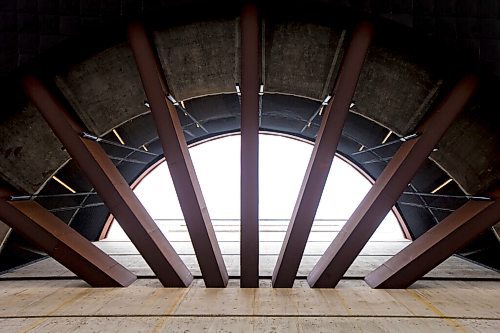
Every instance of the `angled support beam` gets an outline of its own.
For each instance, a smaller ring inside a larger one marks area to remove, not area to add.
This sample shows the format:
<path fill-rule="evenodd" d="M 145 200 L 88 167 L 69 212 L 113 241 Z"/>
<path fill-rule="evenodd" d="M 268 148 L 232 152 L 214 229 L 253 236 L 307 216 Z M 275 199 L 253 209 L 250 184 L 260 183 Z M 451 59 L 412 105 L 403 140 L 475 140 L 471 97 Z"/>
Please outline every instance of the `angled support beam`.
<path fill-rule="evenodd" d="M 12 202 L 6 200 L 5 191 L 0 189 L 0 219 L 23 237 L 30 241 L 93 287 L 125 287 L 136 281 L 136 276 L 86 239 L 77 232 L 37 203 L 33 201 L 20 201 Z"/>
<path fill-rule="evenodd" d="M 355 30 L 348 48 L 343 59 L 335 87 L 332 93 L 333 97 L 326 108 L 316 141 L 286 234 L 272 278 L 272 287 L 287 288 L 292 288 L 320 200 L 340 138 L 345 120 L 346 119 L 364 61 L 373 36 L 373 26 L 369 23 L 363 22 Z"/>
<path fill-rule="evenodd" d="M 480 234 L 493 226 L 500 221 L 500 188 L 491 196 L 495 201 L 469 201 L 434 227 L 429 230 L 375 270 L 366 276 L 365 281 L 373 288 L 407 288 L 445 260 L 473 240 Z"/>
<path fill-rule="evenodd" d="M 443 101 L 439 107 L 417 128 L 416 133 L 420 134 L 418 138 L 406 142 L 401 146 L 370 190 L 310 273 L 308 279 L 309 286 L 324 288 L 336 286 L 354 260 L 368 241 L 384 218 L 408 185 L 422 164 L 430 154 L 448 127 L 465 106 L 469 99 L 473 94 L 478 84 L 478 78 L 472 75 L 464 78 L 458 83 Z"/>
<path fill-rule="evenodd" d="M 85 130 L 67 113 L 64 108 L 39 80 L 33 77 L 26 77 L 23 81 L 24 88 L 28 96 L 40 112 L 73 159 L 78 165 L 135 246 L 161 282 L 166 287 L 186 287 L 192 282 L 192 275 L 160 230 L 107 155 L 97 142 L 84 139 L 81 135 Z"/>
<path fill-rule="evenodd" d="M 140 24 L 132 24 L 129 28 L 129 40 L 136 62 L 146 95 L 151 107 L 151 112 L 156 125 L 159 137 L 166 159 L 195 252 L 206 287 L 225 287 L 228 282 L 228 275 L 202 193 L 174 105 L 166 97 L 168 93 L 161 69 L 145 30 Z"/>
<path fill-rule="evenodd" d="M 259 199 L 258 157 L 259 153 L 259 52 L 259 27 L 258 12 L 255 5 L 244 5 L 241 14 L 241 133 L 241 214 L 240 253 L 241 287 L 255 288 L 259 287 L 259 223 L 258 219 Z"/>

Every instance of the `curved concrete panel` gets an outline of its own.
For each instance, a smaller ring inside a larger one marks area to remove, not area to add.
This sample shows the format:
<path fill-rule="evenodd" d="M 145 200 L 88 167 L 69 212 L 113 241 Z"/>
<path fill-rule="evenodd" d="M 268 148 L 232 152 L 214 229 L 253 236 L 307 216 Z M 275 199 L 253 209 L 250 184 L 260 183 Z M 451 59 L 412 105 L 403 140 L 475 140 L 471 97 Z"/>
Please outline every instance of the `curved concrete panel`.
<path fill-rule="evenodd" d="M 431 159 L 434 161 L 454 179 L 462 188 L 466 192 L 470 194 L 479 193 L 488 190 L 489 186 L 496 180 L 500 179 L 500 135 L 480 123 L 474 116 L 476 108 L 460 116 L 449 128 L 442 139 L 439 144 L 439 150 L 431 155 Z"/>
<path fill-rule="evenodd" d="M 13 186 L 20 190 L 31 194 L 37 192 L 47 179 L 66 162 L 69 158 L 62 145 L 57 139 L 42 117 L 33 105 L 29 104 L 21 111 L 15 114 L 0 124 L 0 152 L 1 156 L 0 161 L 0 176 Z"/>
<path fill-rule="evenodd" d="M 233 20 L 202 22 L 169 28 L 154 34 L 157 50 L 172 93 L 179 100 L 192 99 L 199 96 L 234 92 L 234 84 L 239 81 L 239 19 Z M 263 31 L 264 35 L 263 64 L 266 92 L 274 92 L 300 96 L 315 100 L 322 99 L 325 92 L 329 93 L 334 82 L 345 44 L 349 42 L 348 32 L 342 42 L 342 32 L 323 25 L 292 22 L 272 22 L 264 18 Z M 441 78 L 424 65 L 415 63 L 405 51 L 392 49 L 379 43 L 371 48 L 363 69 L 354 99 L 356 104 L 354 111 L 401 135 L 410 134 L 429 109 L 433 107 L 441 92 Z M 113 128 L 147 111 L 143 104 L 144 92 L 128 45 L 122 44 L 110 48 L 79 64 L 72 66 L 68 73 L 56 77 L 57 84 L 90 130 L 100 136 Z M 433 154 L 432 159 L 443 169 L 468 193 L 477 193 L 486 189 L 492 181 L 499 178 L 498 157 L 499 136 L 490 128 L 480 125 L 469 112 L 460 117 L 441 141 L 439 151 Z M 195 116 L 202 122 L 214 118 L 214 111 L 208 110 Z M 307 119 L 314 110 L 304 110 L 302 118 Z"/>
<path fill-rule="evenodd" d="M 99 136 L 104 134 L 128 120 L 148 111 L 144 105 L 145 96 L 132 54 L 127 44 L 121 44 L 110 48 L 72 67 L 66 74 L 56 77 L 56 83 L 59 88 L 90 131 Z"/>
<path fill-rule="evenodd" d="M 266 23 L 265 28 L 265 57 L 264 61 L 265 75 L 265 91 L 282 93 L 322 100 L 330 93 L 335 77 L 333 72 L 338 67 L 341 57 L 340 51 L 343 47 L 341 40 L 342 33 L 325 26 L 293 22 L 285 23 Z"/>
<path fill-rule="evenodd" d="M 154 39 L 159 57 L 171 92 L 178 100 L 184 100 L 189 98 L 235 91 L 235 83 L 240 82 L 239 27 L 239 20 L 203 22 L 182 26 L 175 27 L 156 33 Z"/>
<path fill-rule="evenodd" d="M 405 60 L 404 56 L 382 47 L 373 46 L 368 55 L 362 72 L 354 98 L 357 112 L 402 135 L 411 133 L 437 96 L 440 83 L 430 72 L 412 62 Z"/>

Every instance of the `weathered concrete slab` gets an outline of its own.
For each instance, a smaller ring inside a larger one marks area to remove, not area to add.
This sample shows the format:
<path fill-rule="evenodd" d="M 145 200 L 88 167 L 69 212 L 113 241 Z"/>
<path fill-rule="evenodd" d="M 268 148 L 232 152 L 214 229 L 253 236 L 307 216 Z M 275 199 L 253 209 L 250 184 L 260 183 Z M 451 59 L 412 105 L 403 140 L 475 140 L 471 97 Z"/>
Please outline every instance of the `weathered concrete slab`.
<path fill-rule="evenodd" d="M 62 145 L 45 122 L 40 114 L 32 104 L 28 104 L 21 112 L 13 115 L 0 124 L 0 176 L 13 186 L 20 190 L 30 194 L 37 192 L 49 177 L 64 163 L 69 160 L 69 156 L 63 149 Z"/>
<path fill-rule="evenodd" d="M 82 62 L 71 67 L 67 73 L 56 77 L 56 83 L 59 88 L 90 131 L 99 136 L 104 134 L 132 118 L 149 111 L 144 105 L 145 96 L 132 54 L 127 44 L 119 44 L 104 51 Z"/>
<path fill-rule="evenodd" d="M 480 193 L 487 190 L 490 185 L 496 180 L 500 179 L 500 131 L 492 132 L 489 128 L 495 124 L 483 124 L 477 115 L 478 109 L 473 109 L 460 115 L 456 121 L 452 124 L 443 137 L 439 144 L 439 150 L 431 154 L 431 159 L 450 175 L 467 193 L 472 194 Z M 500 124 L 496 124 L 497 129 Z"/>
<path fill-rule="evenodd" d="M 265 51 L 265 91 L 276 92 L 322 100 L 324 90 L 329 95 L 335 76 L 333 72 L 340 62 L 340 55 L 334 60 L 337 47 L 343 48 L 339 43 L 341 33 L 328 27 L 311 24 L 304 24 L 291 22 L 283 23 L 276 23 L 265 21 L 266 38 Z"/>
<path fill-rule="evenodd" d="M 356 107 L 354 111 L 388 128 L 401 135 L 410 134 L 427 111 L 438 95 L 440 85 L 439 79 L 434 77 L 431 73 L 420 66 L 406 59 L 401 55 L 382 47 L 373 46 L 366 59 L 358 84 L 354 99 Z"/>
<path fill-rule="evenodd" d="M 155 33 L 154 39 L 159 57 L 171 92 L 178 100 L 182 100 L 207 95 L 235 92 L 235 83 L 240 82 L 239 65 L 240 60 L 239 49 L 239 20 L 220 20 L 222 21 L 201 22 L 184 26 L 174 27 Z"/>

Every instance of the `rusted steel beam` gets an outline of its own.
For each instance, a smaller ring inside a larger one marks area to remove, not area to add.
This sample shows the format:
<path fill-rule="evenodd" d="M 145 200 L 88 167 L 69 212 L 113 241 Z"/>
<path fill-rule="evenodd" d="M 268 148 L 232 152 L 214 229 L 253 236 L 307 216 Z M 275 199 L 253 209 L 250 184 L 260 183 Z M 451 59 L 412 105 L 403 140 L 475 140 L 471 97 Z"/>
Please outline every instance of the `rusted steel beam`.
<path fill-rule="evenodd" d="M 259 25 L 257 6 L 248 4 L 243 7 L 240 20 L 241 32 L 241 218 L 240 251 L 241 287 L 255 288 L 259 287 L 259 223 L 258 219 L 259 201 L 259 180 L 258 176 L 259 164 L 258 160 L 259 150 L 259 43 Z"/>
<path fill-rule="evenodd" d="M 416 131 L 420 136 L 416 139 L 403 143 L 375 183 L 310 273 L 307 280 L 310 286 L 323 288 L 336 286 L 354 260 L 358 255 L 414 176 L 421 165 L 430 154 L 446 130 L 463 108 L 474 93 L 478 84 L 478 78 L 471 75 L 462 79 L 445 98 L 437 109 L 432 112 L 421 124 Z"/>
<path fill-rule="evenodd" d="M 119 172 L 99 144 L 93 141 L 82 138 L 81 134 L 85 130 L 67 112 L 64 108 L 39 80 L 31 76 L 23 78 L 24 88 L 28 96 L 40 112 L 73 159 L 81 169 L 132 242 L 164 286 L 169 287 L 186 287 L 192 282 L 192 275 L 160 230 Z"/>
<path fill-rule="evenodd" d="M 146 95 L 151 108 L 151 113 L 155 122 L 160 140 L 190 236 L 206 287 L 225 287 L 228 282 L 228 275 L 223 259 L 194 168 L 177 114 L 175 107 L 166 97 L 168 93 L 163 74 L 145 30 L 139 23 L 129 25 L 129 40 Z"/>
<path fill-rule="evenodd" d="M 489 229 L 500 221 L 500 188 L 491 196 L 495 201 L 469 201 L 414 241 L 375 270 L 365 277 L 365 281 L 373 288 L 407 288 L 449 257 L 472 241 L 479 235 Z"/>
<path fill-rule="evenodd" d="M 367 22 L 363 22 L 357 27 L 352 36 L 350 44 L 343 59 L 335 87 L 332 93 L 332 98 L 325 111 L 315 144 L 287 231 L 272 278 L 272 287 L 292 288 L 305 247 L 331 166 L 341 135 L 343 126 L 354 94 L 361 70 L 373 36 L 373 26 Z"/>
<path fill-rule="evenodd" d="M 12 228 L 17 233 L 38 247 L 90 285 L 94 287 L 125 287 L 136 281 L 136 276 L 86 239 L 77 232 L 37 203 L 33 201 L 20 201 L 12 202 L 3 197 L 0 201 L 0 219 Z"/>

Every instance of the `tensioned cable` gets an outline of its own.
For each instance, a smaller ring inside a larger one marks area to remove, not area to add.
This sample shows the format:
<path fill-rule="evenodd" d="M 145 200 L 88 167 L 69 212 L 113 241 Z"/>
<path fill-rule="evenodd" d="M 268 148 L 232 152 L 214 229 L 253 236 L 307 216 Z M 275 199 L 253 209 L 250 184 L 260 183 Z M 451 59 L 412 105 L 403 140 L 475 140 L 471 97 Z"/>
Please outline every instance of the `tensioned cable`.
<path fill-rule="evenodd" d="M 313 114 L 308 120 L 306 124 L 302 129 L 300 133 L 303 133 L 307 128 L 311 126 L 312 122 L 316 117 L 322 110 L 323 108 L 328 107 L 329 101 L 330 101 L 332 97 L 331 95 L 327 95 L 321 104 Z"/>
<path fill-rule="evenodd" d="M 378 158 L 363 162 L 360 164 L 366 164 L 377 163 L 390 161 L 393 158 L 391 157 L 386 157 L 384 158 Z"/>
<path fill-rule="evenodd" d="M 351 154 L 351 156 L 353 156 L 361 154 L 375 150 L 385 147 L 393 145 L 397 143 L 404 142 L 415 139 L 420 135 L 418 133 L 414 133 L 412 134 L 398 138 L 398 139 L 381 144 L 376 146 L 359 151 Z"/>
<path fill-rule="evenodd" d="M 200 121 L 199 121 L 184 108 L 172 95 L 168 95 L 167 98 L 174 106 L 175 107 L 181 110 L 184 114 L 184 115 L 189 117 L 196 125 L 196 127 L 198 127 L 202 129 L 205 133 L 209 134 L 209 131 L 202 125 Z"/>
<path fill-rule="evenodd" d="M 130 146 L 117 143 L 113 141 L 107 140 L 96 136 L 86 132 L 81 132 L 81 136 L 85 139 L 91 140 L 96 142 L 100 142 L 118 147 L 127 149 L 144 154 L 150 155 L 155 157 L 159 155 L 142 149 L 135 148 Z"/>
<path fill-rule="evenodd" d="M 446 198 L 468 199 L 470 200 L 491 201 L 492 199 L 488 197 L 481 196 L 461 195 L 455 195 L 439 194 L 431 193 L 411 192 L 404 192 L 401 194 L 408 195 L 414 195 L 431 197 Z"/>
<path fill-rule="evenodd" d="M 425 205 L 418 204 L 406 202 L 399 202 L 397 203 L 402 205 L 409 206 L 410 206 L 427 209 L 439 210 L 443 211 L 454 212 L 455 210 L 453 209 L 437 207 Z"/>
<path fill-rule="evenodd" d="M 91 195 L 95 195 L 98 193 L 94 192 L 83 192 L 81 193 L 71 193 L 57 194 L 39 195 L 33 194 L 35 195 L 14 195 L 10 196 L 10 201 L 14 201 L 31 200 L 38 198 L 52 198 L 69 197 L 82 196 Z"/>
<path fill-rule="evenodd" d="M 140 164 L 148 164 L 148 162 L 146 162 L 134 159 L 125 158 L 117 157 L 112 155 L 108 155 L 108 157 L 112 160 L 114 160 L 122 162 L 126 162 Z"/>
<path fill-rule="evenodd" d="M 102 206 L 105 204 L 103 203 L 94 203 L 90 204 L 74 206 L 70 206 L 57 208 L 50 209 L 47 211 L 52 212 L 58 212 L 74 210 L 88 208 Z"/>

